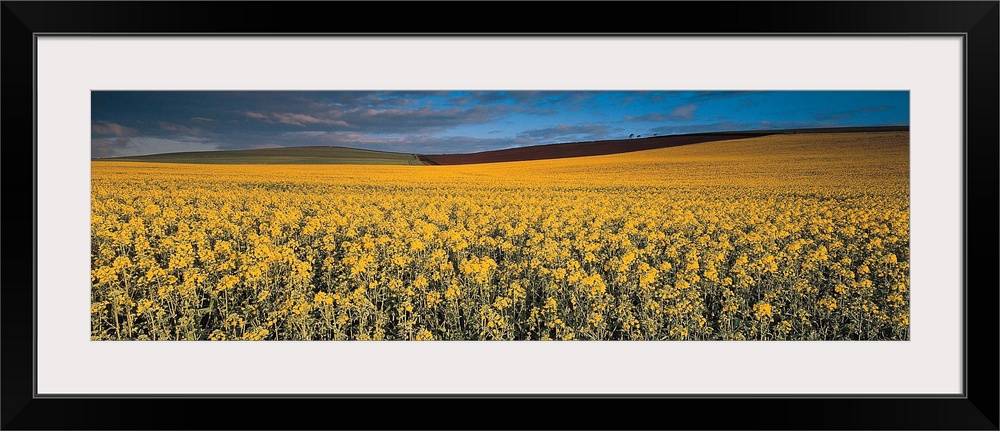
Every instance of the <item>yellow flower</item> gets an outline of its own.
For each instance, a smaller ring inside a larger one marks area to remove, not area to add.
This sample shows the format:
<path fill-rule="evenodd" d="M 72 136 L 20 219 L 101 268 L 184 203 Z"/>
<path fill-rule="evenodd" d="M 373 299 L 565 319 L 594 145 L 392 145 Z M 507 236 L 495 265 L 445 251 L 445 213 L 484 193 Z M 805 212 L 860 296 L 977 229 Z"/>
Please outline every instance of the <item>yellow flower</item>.
<path fill-rule="evenodd" d="M 756 316 L 759 320 L 770 319 L 772 316 L 772 306 L 768 303 L 759 303 L 754 304 L 754 311 Z"/>

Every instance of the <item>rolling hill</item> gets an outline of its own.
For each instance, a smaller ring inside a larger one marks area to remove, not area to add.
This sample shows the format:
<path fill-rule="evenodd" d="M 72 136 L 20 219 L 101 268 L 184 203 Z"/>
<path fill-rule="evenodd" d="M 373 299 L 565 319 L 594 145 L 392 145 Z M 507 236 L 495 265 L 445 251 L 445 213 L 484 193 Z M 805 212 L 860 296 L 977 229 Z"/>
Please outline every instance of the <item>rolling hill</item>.
<path fill-rule="evenodd" d="M 295 147 L 263 149 L 170 153 L 150 155 L 109 158 L 99 160 L 118 161 L 206 164 L 369 164 L 392 165 L 421 165 L 414 154 L 397 153 L 340 147 Z"/>
<path fill-rule="evenodd" d="M 520 161 L 553 159 L 614 154 L 671 147 L 716 141 L 759 137 L 780 134 L 821 133 L 848 133 L 902 131 L 908 131 L 908 126 L 890 126 L 886 127 L 856 127 L 745 131 L 718 132 L 662 136 L 628 139 L 567 143 L 532 146 L 463 154 L 417 155 L 418 159 L 426 164 L 437 165 L 452 165 Z"/>
<path fill-rule="evenodd" d="M 426 164 L 435 165 L 452 165 L 539 160 L 614 154 L 662 148 L 721 140 L 735 139 L 764 136 L 772 133 L 748 132 L 746 133 L 714 133 L 683 135 L 660 136 L 643 138 L 552 144 L 522 147 L 474 153 L 461 154 L 417 155 L 418 159 Z"/>
<path fill-rule="evenodd" d="M 718 141 L 761 137 L 772 135 L 787 135 L 809 133 L 851 133 L 909 131 L 908 126 L 890 126 L 886 127 L 852 127 L 719 132 L 673 135 L 611 140 L 538 145 L 472 153 L 452 154 L 411 154 L 328 146 L 293 147 L 266 149 L 195 152 L 184 152 L 99 159 L 95 160 L 145 162 L 206 164 L 349 164 L 372 165 L 458 165 L 556 159 L 625 153 Z"/>

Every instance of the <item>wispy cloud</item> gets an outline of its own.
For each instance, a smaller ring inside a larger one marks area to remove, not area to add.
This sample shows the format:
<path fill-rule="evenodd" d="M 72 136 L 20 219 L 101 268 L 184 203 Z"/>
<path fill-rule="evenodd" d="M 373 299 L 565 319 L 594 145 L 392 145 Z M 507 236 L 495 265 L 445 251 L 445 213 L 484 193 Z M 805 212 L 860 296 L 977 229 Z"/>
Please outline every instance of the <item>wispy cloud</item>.
<path fill-rule="evenodd" d="M 650 113 L 638 116 L 625 116 L 623 121 L 630 122 L 664 122 L 669 121 L 676 122 L 689 121 L 695 118 L 695 112 L 699 106 L 692 104 L 687 104 L 675 107 L 667 113 L 657 112 Z"/>
<path fill-rule="evenodd" d="M 609 126 L 597 125 L 560 125 L 552 127 L 529 130 L 518 134 L 518 138 L 536 139 L 544 141 L 550 141 L 557 140 L 561 141 L 578 140 L 595 140 L 603 138 L 607 136 L 610 130 Z"/>
<path fill-rule="evenodd" d="M 191 127 L 179 124 L 172 123 L 164 121 L 160 121 L 159 126 L 161 130 L 172 133 L 190 135 L 200 135 L 204 133 L 202 129 L 195 127 Z"/>
<path fill-rule="evenodd" d="M 134 135 L 136 130 L 122 125 L 120 124 L 107 121 L 100 121 L 92 123 L 92 127 L 91 131 L 93 135 L 104 136 L 109 136 L 124 137 Z"/>
<path fill-rule="evenodd" d="M 887 111 L 894 108 L 886 105 L 882 105 L 878 106 L 864 108 L 855 110 L 832 113 L 827 114 L 823 113 L 814 115 L 817 120 L 839 120 L 852 118 L 858 115 L 868 113 Z"/>
<path fill-rule="evenodd" d="M 257 112 L 252 111 L 248 111 L 244 113 L 244 115 L 252 119 L 260 120 L 268 122 L 272 122 L 268 117 L 267 115 Z"/>
<path fill-rule="evenodd" d="M 402 132 L 425 133 L 459 125 L 478 124 L 486 123 L 506 112 L 490 107 L 477 105 L 467 108 L 443 108 L 433 109 L 429 107 L 424 107 L 413 109 L 365 109 L 342 112 L 341 117 L 359 129 L 379 133 L 398 133 Z"/>
<path fill-rule="evenodd" d="M 505 110 L 479 105 L 466 108 L 455 107 L 449 108 L 433 108 L 428 106 L 416 107 L 384 107 L 377 109 L 368 107 L 349 109 L 330 109 L 329 105 L 307 112 L 268 112 L 250 111 L 243 113 L 246 117 L 268 123 L 285 125 L 300 128 L 310 127 L 325 130 L 349 130 L 358 132 L 381 133 L 427 133 L 461 125 L 486 123 L 509 112 Z"/>
<path fill-rule="evenodd" d="M 451 102 L 457 104 L 516 104 L 535 105 L 547 103 L 553 103 L 561 101 L 576 102 L 581 102 L 589 99 L 594 96 L 587 93 L 577 92 L 530 91 L 476 91 L 453 98 Z"/>
<path fill-rule="evenodd" d="M 645 115 L 637 116 L 628 116 L 624 117 L 624 121 L 631 122 L 660 122 L 667 121 L 668 116 L 662 113 L 650 113 Z"/>
<path fill-rule="evenodd" d="M 676 107 L 668 114 L 667 118 L 672 121 L 687 121 L 691 120 L 695 118 L 695 111 L 699 108 L 693 104 L 689 104 Z"/>
<path fill-rule="evenodd" d="M 308 114 L 290 113 L 273 113 L 270 117 L 279 123 L 303 127 L 307 125 L 314 124 L 335 125 L 347 127 L 349 124 L 342 120 L 327 118 L 318 118 Z"/>

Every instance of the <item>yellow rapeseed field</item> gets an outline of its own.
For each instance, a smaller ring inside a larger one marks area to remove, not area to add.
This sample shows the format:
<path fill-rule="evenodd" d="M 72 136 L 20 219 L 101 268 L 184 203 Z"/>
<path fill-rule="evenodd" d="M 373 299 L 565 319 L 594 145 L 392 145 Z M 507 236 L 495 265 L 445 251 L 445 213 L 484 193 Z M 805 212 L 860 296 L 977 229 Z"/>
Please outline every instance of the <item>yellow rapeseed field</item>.
<path fill-rule="evenodd" d="M 299 165 L 197 165 L 92 161 L 91 330 L 93 340 L 904 340 L 909 339 L 909 135 L 905 132 L 779 135 L 594 157 L 460 166 Z"/>

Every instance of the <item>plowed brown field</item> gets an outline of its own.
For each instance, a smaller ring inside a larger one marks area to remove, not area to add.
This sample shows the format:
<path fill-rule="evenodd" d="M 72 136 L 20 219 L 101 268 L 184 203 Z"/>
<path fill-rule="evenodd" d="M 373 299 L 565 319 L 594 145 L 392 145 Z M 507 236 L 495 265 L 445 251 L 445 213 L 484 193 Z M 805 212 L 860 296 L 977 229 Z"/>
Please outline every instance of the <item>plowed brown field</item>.
<path fill-rule="evenodd" d="M 417 158 L 426 165 L 453 165 L 553 159 L 612 154 L 671 147 L 712 141 L 755 137 L 769 135 L 775 132 L 742 132 L 740 133 L 715 133 L 663 136 L 629 139 L 557 144 L 524 147 L 464 154 L 421 155 Z"/>

